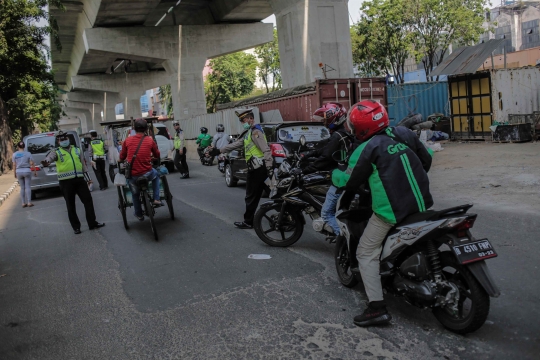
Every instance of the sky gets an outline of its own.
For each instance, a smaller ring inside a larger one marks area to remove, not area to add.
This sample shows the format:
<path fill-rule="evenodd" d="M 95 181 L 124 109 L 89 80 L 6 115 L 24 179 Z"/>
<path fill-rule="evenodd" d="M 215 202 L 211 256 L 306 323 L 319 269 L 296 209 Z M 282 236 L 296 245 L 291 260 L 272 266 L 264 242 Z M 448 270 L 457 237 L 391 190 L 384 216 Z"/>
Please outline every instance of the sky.
<path fill-rule="evenodd" d="M 349 21 L 351 25 L 353 22 L 357 22 L 359 18 L 359 10 L 361 5 L 364 0 L 349 0 L 349 5 L 348 3 L 349 11 Z M 275 16 L 273 15 L 263 20 L 263 22 L 268 23 L 273 23 L 275 27 L 276 23 Z"/>

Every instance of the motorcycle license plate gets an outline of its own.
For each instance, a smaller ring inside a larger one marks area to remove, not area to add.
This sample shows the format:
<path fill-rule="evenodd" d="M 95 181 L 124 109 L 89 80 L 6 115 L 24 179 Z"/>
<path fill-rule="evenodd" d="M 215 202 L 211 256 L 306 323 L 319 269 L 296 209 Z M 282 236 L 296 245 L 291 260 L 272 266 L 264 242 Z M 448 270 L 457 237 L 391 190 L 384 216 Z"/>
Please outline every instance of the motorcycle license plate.
<path fill-rule="evenodd" d="M 461 245 L 454 245 L 453 250 L 461 264 L 466 264 L 490 258 L 497 257 L 497 254 L 488 239 L 481 239 Z"/>

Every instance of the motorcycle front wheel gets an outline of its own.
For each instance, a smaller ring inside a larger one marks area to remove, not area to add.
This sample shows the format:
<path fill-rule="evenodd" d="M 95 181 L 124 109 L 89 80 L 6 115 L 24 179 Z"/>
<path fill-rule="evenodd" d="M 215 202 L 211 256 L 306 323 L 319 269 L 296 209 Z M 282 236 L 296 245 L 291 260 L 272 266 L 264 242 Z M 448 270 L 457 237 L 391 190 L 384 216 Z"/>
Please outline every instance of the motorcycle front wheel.
<path fill-rule="evenodd" d="M 357 285 L 359 281 L 351 271 L 350 264 L 350 256 L 346 238 L 341 235 L 337 237 L 335 247 L 334 253 L 335 259 L 335 264 L 339 280 L 345 287 L 352 288 Z"/>
<path fill-rule="evenodd" d="M 260 207 L 254 217 L 254 221 L 253 226 L 259 238 L 268 245 L 278 247 L 287 247 L 298 241 L 302 235 L 304 226 L 301 211 L 284 211 L 281 227 L 277 225 L 278 218 L 283 204 L 277 203 L 269 207 Z"/>
<path fill-rule="evenodd" d="M 456 285 L 459 290 L 459 297 L 457 311 L 453 311 L 446 307 L 437 307 L 433 308 L 433 314 L 443 326 L 453 332 L 460 334 L 465 334 L 473 332 L 480 328 L 486 320 L 489 313 L 490 305 L 490 300 L 489 296 L 467 267 L 460 265 L 449 251 L 440 252 L 440 257 L 444 278 L 448 281 Z"/>

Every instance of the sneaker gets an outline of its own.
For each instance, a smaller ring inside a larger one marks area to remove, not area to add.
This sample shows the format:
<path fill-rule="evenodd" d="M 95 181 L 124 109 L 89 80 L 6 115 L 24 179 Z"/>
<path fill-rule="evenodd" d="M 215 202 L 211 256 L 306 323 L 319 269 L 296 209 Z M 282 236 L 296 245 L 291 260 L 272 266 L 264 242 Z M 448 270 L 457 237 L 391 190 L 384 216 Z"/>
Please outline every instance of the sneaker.
<path fill-rule="evenodd" d="M 393 317 L 389 314 L 383 301 L 376 301 L 374 302 L 370 302 L 367 309 L 362 313 L 364 314 L 359 315 L 354 318 L 354 324 L 358 326 L 365 327 L 375 325 L 380 325 L 389 323 L 392 318 Z"/>

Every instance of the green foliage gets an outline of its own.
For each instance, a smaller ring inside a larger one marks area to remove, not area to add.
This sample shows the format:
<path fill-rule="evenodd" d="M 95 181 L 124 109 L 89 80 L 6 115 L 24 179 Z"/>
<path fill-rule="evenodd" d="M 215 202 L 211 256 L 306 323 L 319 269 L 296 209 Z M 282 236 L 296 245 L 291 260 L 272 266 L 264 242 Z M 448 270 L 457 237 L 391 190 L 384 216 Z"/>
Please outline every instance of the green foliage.
<path fill-rule="evenodd" d="M 487 31 L 483 28 L 484 16 L 487 10 L 485 0 L 408 0 L 407 14 L 410 18 L 414 35 L 414 49 L 413 53 L 417 61 L 422 61 L 426 75 L 442 62 L 448 51 L 450 45 L 470 45 L 477 42 L 481 34 Z"/>
<path fill-rule="evenodd" d="M 166 111 L 167 116 L 171 116 L 172 113 L 173 115 L 173 106 L 172 95 L 171 86 L 172 85 L 169 84 L 162 86 L 159 87 L 158 94 L 162 106 Z"/>
<path fill-rule="evenodd" d="M 392 71 L 398 83 L 403 83 L 404 65 L 411 48 L 411 28 L 407 18 L 404 14 L 406 4 L 406 0 L 371 0 L 363 3 L 361 10 L 363 14 L 358 23 L 353 26 L 352 30 L 355 34 L 353 41 L 353 59 L 359 66 L 360 71 L 370 76 L 378 75 Z"/>
<path fill-rule="evenodd" d="M 364 2 L 361 9 L 362 15 L 358 23 L 353 25 L 351 29 L 353 48 L 353 60 L 358 67 L 361 76 L 372 76 L 391 71 L 395 76 L 398 83 L 403 83 L 404 65 L 408 57 L 413 56 L 416 61 L 421 61 L 427 74 L 443 61 L 444 57 L 447 53 L 450 45 L 469 45 L 476 42 L 481 34 L 486 31 L 482 26 L 486 9 L 484 0 L 373 0 Z"/>
<path fill-rule="evenodd" d="M 204 82 L 208 114 L 216 111 L 217 104 L 226 103 L 243 96 L 249 94 L 253 91 L 256 78 L 256 70 L 258 63 L 255 56 L 241 52 L 235 53 L 219 57 L 211 60 L 209 64 L 212 70 Z"/>
<path fill-rule="evenodd" d="M 266 92 L 272 92 L 282 88 L 282 81 L 280 65 L 280 56 L 279 54 L 277 28 L 274 28 L 273 35 L 273 41 L 255 48 L 255 52 L 260 60 L 259 65 L 259 77 L 264 84 L 265 84 Z"/>
<path fill-rule="evenodd" d="M 50 5 L 62 9 L 64 8 L 59 0 L 0 0 L 2 10 L 0 12 L 0 96 L 6 103 L 9 127 L 14 131 L 20 130 L 22 137 L 37 125 L 42 131 L 54 129 L 61 113 L 61 109 L 55 100 L 58 90 L 47 60 L 48 48 L 45 44 L 45 40 L 48 34 L 59 48 L 58 28 L 55 19 L 50 17 L 46 10 Z M 42 20 L 49 20 L 49 25 L 43 26 L 36 25 Z"/>

